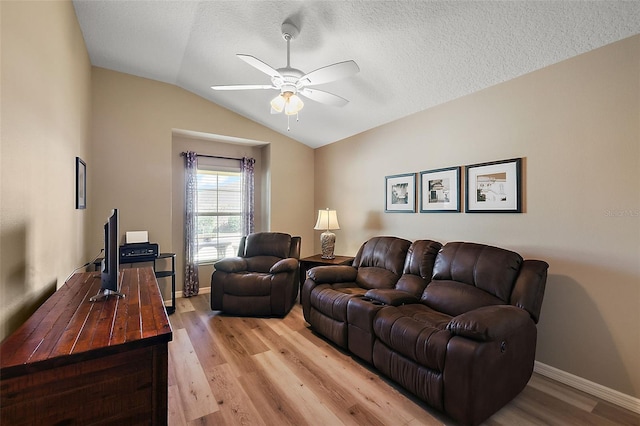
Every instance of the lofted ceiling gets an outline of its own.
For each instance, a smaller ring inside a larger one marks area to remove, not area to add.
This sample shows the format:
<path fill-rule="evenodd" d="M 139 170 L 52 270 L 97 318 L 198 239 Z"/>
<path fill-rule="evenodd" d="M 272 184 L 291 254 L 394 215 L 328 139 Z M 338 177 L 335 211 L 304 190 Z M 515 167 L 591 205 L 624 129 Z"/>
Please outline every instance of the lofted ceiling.
<path fill-rule="evenodd" d="M 334 142 L 636 34 L 640 34 L 640 1 L 262 1 L 73 0 L 92 65 L 173 84 L 314 148 Z M 344 107 L 327 106 L 307 99 L 297 121 L 292 115 L 289 132 L 285 114 L 270 114 L 269 101 L 279 93 L 275 90 L 213 91 L 211 85 L 270 84 L 270 77 L 236 57 L 237 53 L 252 55 L 274 68 L 286 66 L 286 42 L 281 35 L 281 23 L 288 18 L 299 27 L 300 33 L 291 43 L 291 66 L 307 72 L 341 61 L 354 60 L 361 69 L 356 75 L 316 87 L 350 100 Z"/>

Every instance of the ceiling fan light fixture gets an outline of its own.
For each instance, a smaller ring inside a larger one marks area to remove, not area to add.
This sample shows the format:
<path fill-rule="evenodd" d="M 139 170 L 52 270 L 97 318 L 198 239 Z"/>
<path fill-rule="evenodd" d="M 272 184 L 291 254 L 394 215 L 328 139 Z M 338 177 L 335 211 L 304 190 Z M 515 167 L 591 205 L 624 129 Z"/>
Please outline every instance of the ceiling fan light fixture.
<path fill-rule="evenodd" d="M 296 115 L 303 109 L 304 105 L 303 101 L 295 93 L 289 96 L 285 105 L 284 111 L 286 115 Z"/>
<path fill-rule="evenodd" d="M 285 91 L 280 94 L 271 100 L 270 104 L 273 112 L 274 111 L 277 113 L 283 112 L 287 115 L 296 115 L 301 111 L 304 106 L 304 102 L 294 92 L 290 91 Z"/>
<path fill-rule="evenodd" d="M 298 94 L 317 102 L 329 105 L 341 107 L 347 104 L 348 100 L 334 94 L 307 86 L 329 83 L 336 80 L 345 78 L 355 74 L 360 71 L 358 65 L 352 60 L 336 63 L 322 67 L 308 73 L 292 67 L 290 59 L 290 42 L 298 36 L 300 29 L 288 19 L 281 25 L 282 35 L 287 44 L 287 57 L 286 66 L 276 69 L 253 56 L 245 54 L 237 54 L 237 57 L 256 69 L 271 77 L 271 85 L 261 85 L 255 84 L 212 86 L 212 90 L 241 90 L 274 89 L 281 91 L 278 95 L 270 101 L 270 114 L 284 113 L 287 117 L 287 121 L 289 125 L 289 117 L 295 114 L 297 122 L 299 112 L 304 108 L 304 103 Z M 286 130 L 290 130 L 288 125 Z"/>

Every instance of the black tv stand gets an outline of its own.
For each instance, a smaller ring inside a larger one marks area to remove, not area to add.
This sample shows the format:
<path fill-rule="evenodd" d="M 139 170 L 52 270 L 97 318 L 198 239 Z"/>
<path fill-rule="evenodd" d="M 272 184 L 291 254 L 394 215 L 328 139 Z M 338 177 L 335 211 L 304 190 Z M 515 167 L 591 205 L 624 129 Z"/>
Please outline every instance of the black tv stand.
<path fill-rule="evenodd" d="M 125 294 L 115 291 L 107 289 L 104 289 L 100 291 L 94 296 L 89 299 L 92 302 L 96 302 L 104 299 L 105 300 L 109 298 L 109 296 L 113 296 L 121 298 L 126 298 Z"/>

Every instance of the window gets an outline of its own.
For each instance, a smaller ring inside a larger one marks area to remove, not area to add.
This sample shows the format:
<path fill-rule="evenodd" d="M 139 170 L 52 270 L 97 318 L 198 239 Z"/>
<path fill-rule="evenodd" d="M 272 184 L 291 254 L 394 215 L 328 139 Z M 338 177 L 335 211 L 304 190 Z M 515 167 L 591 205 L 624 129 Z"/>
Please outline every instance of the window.
<path fill-rule="evenodd" d="M 197 174 L 197 253 L 196 260 L 199 264 L 212 262 L 225 257 L 236 256 L 242 234 L 242 177 L 239 166 L 203 165 L 199 164 Z"/>

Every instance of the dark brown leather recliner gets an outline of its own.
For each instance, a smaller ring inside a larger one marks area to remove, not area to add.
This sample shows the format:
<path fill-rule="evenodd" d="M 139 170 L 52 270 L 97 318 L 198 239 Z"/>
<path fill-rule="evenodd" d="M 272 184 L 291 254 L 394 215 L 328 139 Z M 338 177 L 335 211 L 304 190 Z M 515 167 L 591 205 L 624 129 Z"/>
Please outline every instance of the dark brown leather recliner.
<path fill-rule="evenodd" d="M 246 316 L 277 316 L 284 317 L 290 310 L 297 299 L 299 284 L 299 262 L 301 241 L 301 237 L 293 237 L 285 233 L 264 232 L 251 234 L 241 239 L 237 257 L 222 259 L 214 264 L 215 269 L 211 278 L 211 308 L 228 314 Z"/>

